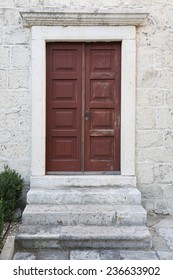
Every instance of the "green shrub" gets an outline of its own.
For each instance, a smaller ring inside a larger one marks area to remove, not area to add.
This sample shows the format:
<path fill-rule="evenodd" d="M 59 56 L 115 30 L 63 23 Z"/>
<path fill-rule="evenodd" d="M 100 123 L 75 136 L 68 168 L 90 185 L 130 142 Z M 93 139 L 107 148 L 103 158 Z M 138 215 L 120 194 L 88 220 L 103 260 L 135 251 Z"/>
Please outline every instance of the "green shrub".
<path fill-rule="evenodd" d="M 2 206 L 4 218 L 4 221 L 12 221 L 13 217 L 13 213 L 16 207 L 16 205 L 22 193 L 22 190 L 24 186 L 24 181 L 21 177 L 15 170 L 11 170 L 8 166 L 4 166 L 4 170 L 0 173 L 0 200 L 2 200 Z"/>
<path fill-rule="evenodd" d="M 0 242 L 1 240 L 3 228 L 3 215 L 2 204 L 2 200 L 0 200 Z"/>

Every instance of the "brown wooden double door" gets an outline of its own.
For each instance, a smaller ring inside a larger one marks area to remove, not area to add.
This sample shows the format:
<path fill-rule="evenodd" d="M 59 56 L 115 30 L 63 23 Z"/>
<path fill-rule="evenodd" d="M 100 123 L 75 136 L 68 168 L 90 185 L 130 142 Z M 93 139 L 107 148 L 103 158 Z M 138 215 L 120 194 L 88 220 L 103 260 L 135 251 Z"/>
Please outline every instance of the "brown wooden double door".
<path fill-rule="evenodd" d="M 109 43 L 47 43 L 46 62 L 47 62 L 46 69 L 46 130 L 46 172 L 52 172 L 81 172 L 88 171 L 105 172 L 120 171 L 120 98 L 121 46 L 121 42 Z"/>

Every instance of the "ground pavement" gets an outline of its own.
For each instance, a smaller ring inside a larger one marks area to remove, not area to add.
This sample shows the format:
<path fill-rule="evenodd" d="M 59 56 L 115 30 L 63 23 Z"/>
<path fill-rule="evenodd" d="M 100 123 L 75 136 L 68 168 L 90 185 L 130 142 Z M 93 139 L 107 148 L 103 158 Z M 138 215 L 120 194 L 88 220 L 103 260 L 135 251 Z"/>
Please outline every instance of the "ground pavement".
<path fill-rule="evenodd" d="M 149 214 L 148 217 L 148 223 L 147 221 L 148 228 L 152 236 L 153 248 L 150 250 L 143 251 L 145 250 L 138 251 L 132 250 L 111 249 L 107 250 L 100 249 L 86 250 L 67 250 L 61 251 L 50 249 L 31 250 L 20 252 L 15 252 L 13 259 L 16 260 L 173 260 L 173 218 L 168 215 L 163 215 Z"/>

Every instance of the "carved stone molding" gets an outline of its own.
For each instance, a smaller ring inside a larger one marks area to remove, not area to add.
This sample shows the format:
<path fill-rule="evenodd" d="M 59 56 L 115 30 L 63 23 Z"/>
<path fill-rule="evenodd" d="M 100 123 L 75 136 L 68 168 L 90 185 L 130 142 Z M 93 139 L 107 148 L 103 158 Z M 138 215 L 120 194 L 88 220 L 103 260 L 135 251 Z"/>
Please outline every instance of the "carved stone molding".
<path fill-rule="evenodd" d="M 23 20 L 23 24 L 25 27 L 38 26 L 137 26 L 145 24 L 147 19 L 148 13 L 139 12 L 135 13 L 130 12 L 124 13 L 125 12 L 111 13 L 74 13 L 70 12 L 42 11 L 41 12 L 37 11 L 21 11 L 20 14 Z"/>

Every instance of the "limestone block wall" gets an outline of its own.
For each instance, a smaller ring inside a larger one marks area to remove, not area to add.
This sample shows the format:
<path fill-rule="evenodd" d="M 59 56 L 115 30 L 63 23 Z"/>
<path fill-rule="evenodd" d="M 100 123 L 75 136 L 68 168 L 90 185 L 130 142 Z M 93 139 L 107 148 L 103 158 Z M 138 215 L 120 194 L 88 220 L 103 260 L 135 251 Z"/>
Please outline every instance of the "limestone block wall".
<path fill-rule="evenodd" d="M 19 1 L 10 1 L 0 1 L 0 170 L 2 169 L 4 164 L 8 164 L 10 167 L 15 169 L 22 174 L 26 181 L 29 182 L 30 170 L 31 144 L 31 98 L 30 77 L 31 69 L 30 34 L 30 30 L 22 27 L 20 16 L 17 6 Z"/>
<path fill-rule="evenodd" d="M 4 164 L 8 164 L 22 174 L 29 184 L 31 160 L 31 46 L 31 29 L 23 27 L 19 12 L 23 9 L 39 9 L 43 10 L 47 7 L 58 7 L 58 11 L 93 11 L 91 12 L 107 11 L 114 12 L 124 10 L 149 12 L 147 25 L 137 28 L 137 70 L 136 81 L 137 85 L 136 98 L 136 164 L 137 186 L 140 190 L 142 194 L 142 201 L 147 210 L 153 210 L 159 213 L 164 213 L 173 212 L 173 101 L 173 5 L 172 0 L 106 0 L 22 0 L 0 0 L 0 170 Z"/>

